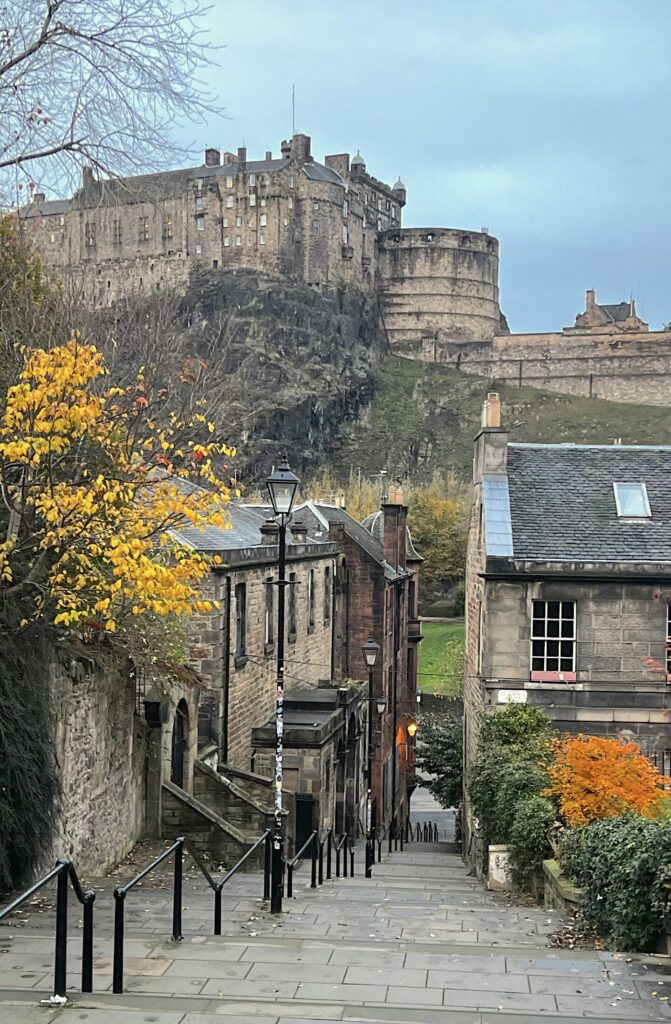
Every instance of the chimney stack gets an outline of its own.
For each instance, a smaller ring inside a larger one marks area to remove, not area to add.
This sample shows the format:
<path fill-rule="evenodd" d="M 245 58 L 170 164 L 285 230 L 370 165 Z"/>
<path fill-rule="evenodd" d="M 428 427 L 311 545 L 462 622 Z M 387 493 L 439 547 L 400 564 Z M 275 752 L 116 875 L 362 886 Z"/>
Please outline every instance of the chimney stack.
<path fill-rule="evenodd" d="M 280 149 L 282 158 L 287 159 L 291 156 L 291 144 L 286 140 L 282 140 Z"/>
<path fill-rule="evenodd" d="M 205 149 L 205 166 L 218 166 L 221 162 L 221 154 L 219 150 L 213 147 Z"/>
<path fill-rule="evenodd" d="M 595 289 L 589 289 L 586 293 L 586 312 L 592 311 L 595 307 L 596 303 Z"/>
<path fill-rule="evenodd" d="M 507 470 L 507 457 L 508 431 L 501 426 L 501 409 L 499 393 L 489 393 L 483 405 L 482 418 L 482 428 L 476 436 L 473 469 L 473 484 L 480 484 L 484 475 L 504 475 Z"/>
<path fill-rule="evenodd" d="M 229 151 L 225 151 L 223 154 L 223 165 L 226 166 L 233 164 L 236 160 L 235 154 Z"/>
<path fill-rule="evenodd" d="M 265 151 L 265 160 L 267 161 L 271 161 L 272 159 L 272 151 Z"/>
<path fill-rule="evenodd" d="M 274 545 L 279 543 L 279 525 L 273 520 L 271 519 L 264 522 L 260 529 L 262 540 L 262 544 L 267 546 Z"/>
<path fill-rule="evenodd" d="M 247 152 L 246 147 L 242 146 L 243 147 L 238 147 L 237 155 L 238 165 L 238 171 L 244 172 L 246 166 L 247 156 Z"/>
<path fill-rule="evenodd" d="M 310 162 L 312 160 L 311 153 L 311 141 L 310 137 L 302 133 L 296 133 L 291 140 L 291 158 L 300 163 Z"/>

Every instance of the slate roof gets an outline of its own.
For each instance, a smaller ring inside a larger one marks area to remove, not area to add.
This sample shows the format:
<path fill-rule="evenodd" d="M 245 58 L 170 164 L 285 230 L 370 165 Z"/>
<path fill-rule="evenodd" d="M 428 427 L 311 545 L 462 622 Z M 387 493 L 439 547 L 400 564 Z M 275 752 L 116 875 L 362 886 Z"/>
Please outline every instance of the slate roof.
<path fill-rule="evenodd" d="M 671 562 L 671 447 L 508 444 L 508 481 L 513 551 L 515 560 L 650 563 Z M 652 513 L 650 519 L 624 519 L 618 517 L 613 482 L 645 483 Z"/>
<path fill-rule="evenodd" d="M 395 579 L 399 574 L 396 567 L 391 566 L 384 558 L 384 550 L 381 542 L 342 508 L 320 502 L 307 502 L 294 509 L 294 516 L 304 522 L 310 534 L 323 535 L 324 526 L 320 518 L 330 524 L 340 523 L 344 525 L 346 535 L 371 558 L 384 569 L 385 575 L 388 579 Z"/>
<path fill-rule="evenodd" d="M 483 492 L 484 518 L 486 553 L 491 556 L 512 557 L 514 553 L 513 544 L 509 490 L 507 477 L 502 475 L 483 475 Z"/>
<path fill-rule="evenodd" d="M 598 304 L 599 306 L 609 317 L 614 322 L 626 320 L 631 314 L 631 306 L 629 302 L 624 301 L 617 304 Z"/>

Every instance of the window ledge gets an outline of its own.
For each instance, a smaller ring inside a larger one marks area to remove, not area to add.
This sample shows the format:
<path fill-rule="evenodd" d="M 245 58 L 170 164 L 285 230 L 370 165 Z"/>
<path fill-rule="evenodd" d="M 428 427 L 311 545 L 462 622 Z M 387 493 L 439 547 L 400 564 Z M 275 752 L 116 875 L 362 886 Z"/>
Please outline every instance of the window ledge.
<path fill-rule="evenodd" d="M 264 653 L 266 657 L 268 657 L 273 654 L 275 647 L 274 642 L 269 642 L 264 645 Z"/>
<path fill-rule="evenodd" d="M 235 656 L 234 663 L 235 669 L 241 669 L 248 663 L 248 655 L 244 654 Z"/>
<path fill-rule="evenodd" d="M 575 672 L 552 672 L 532 671 L 530 674 L 530 680 L 533 682 L 556 682 L 575 683 L 577 677 Z"/>

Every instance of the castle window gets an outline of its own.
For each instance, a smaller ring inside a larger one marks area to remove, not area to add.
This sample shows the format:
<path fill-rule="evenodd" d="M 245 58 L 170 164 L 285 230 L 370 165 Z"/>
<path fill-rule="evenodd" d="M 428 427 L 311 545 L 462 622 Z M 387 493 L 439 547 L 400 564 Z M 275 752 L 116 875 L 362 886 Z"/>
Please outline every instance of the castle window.
<path fill-rule="evenodd" d="M 254 173 L 250 173 L 249 176 L 249 185 L 253 188 L 256 184 L 256 174 Z"/>
<path fill-rule="evenodd" d="M 242 216 L 236 216 L 236 227 L 241 227 L 242 225 Z"/>
<path fill-rule="evenodd" d="M 349 228 L 347 224 L 343 224 L 342 227 L 343 244 L 348 245 L 349 243 Z"/>
<path fill-rule="evenodd" d="M 223 243 L 224 247 L 229 247 L 230 245 L 230 237 L 226 234 L 223 239 Z"/>
<path fill-rule="evenodd" d="M 265 197 L 261 197 L 260 200 L 260 205 L 261 207 L 265 207 L 266 205 L 266 199 Z"/>
<path fill-rule="evenodd" d="M 242 242 L 241 236 L 236 234 L 235 239 L 235 245 L 237 246 L 241 246 Z"/>
<path fill-rule="evenodd" d="M 315 201 L 313 204 L 313 210 L 316 212 L 320 211 L 319 210 L 319 203 Z"/>
<path fill-rule="evenodd" d="M 265 245 L 266 243 L 266 237 L 265 233 L 260 233 L 259 238 L 259 244 Z"/>
<path fill-rule="evenodd" d="M 228 188 L 232 188 L 233 186 L 233 177 L 229 175 L 225 177 L 225 187 Z"/>
<path fill-rule="evenodd" d="M 229 227 L 228 226 L 228 221 L 227 217 L 223 217 L 222 220 L 222 226 L 225 228 Z"/>
<path fill-rule="evenodd" d="M 293 209 L 294 205 L 294 197 L 289 195 L 288 200 L 288 205 L 289 209 Z"/>
<path fill-rule="evenodd" d="M 204 179 L 202 178 L 198 178 L 195 182 L 195 186 L 197 191 L 202 191 L 204 183 Z"/>
<path fill-rule="evenodd" d="M 256 193 L 251 193 L 249 197 L 249 203 L 250 207 L 252 207 L 256 206 Z"/>
<path fill-rule="evenodd" d="M 113 245 L 122 245 L 122 224 L 121 220 L 114 220 L 112 225 L 113 229 Z"/>
<path fill-rule="evenodd" d="M 65 224 L 65 218 L 64 216 L 60 216 L 59 220 L 60 224 L 60 226 L 64 226 Z"/>
<path fill-rule="evenodd" d="M 196 247 L 196 254 L 201 254 L 202 252 L 202 246 L 199 244 L 197 244 Z"/>
<path fill-rule="evenodd" d="M 226 199 L 226 207 L 229 208 L 233 208 L 235 204 L 235 198 L 233 195 L 229 195 Z"/>
<path fill-rule="evenodd" d="M 294 188 L 294 175 L 290 175 L 289 180 L 289 186 L 290 188 Z"/>
<path fill-rule="evenodd" d="M 390 210 L 391 206 L 390 200 L 388 198 L 385 202 L 385 208 L 388 212 Z"/>
<path fill-rule="evenodd" d="M 382 197 L 380 197 L 378 196 L 377 200 L 377 204 L 378 210 L 382 211 Z"/>
<path fill-rule="evenodd" d="M 94 247 L 96 243 L 96 224 L 93 222 L 86 222 L 85 227 L 85 245 L 88 247 Z"/>
<path fill-rule="evenodd" d="M 379 232 L 383 229 L 382 218 L 378 216 L 377 223 L 377 228 Z"/>
<path fill-rule="evenodd" d="M 197 231 L 203 231 L 205 227 L 205 220 L 204 215 L 201 214 L 196 217 Z"/>
<path fill-rule="evenodd" d="M 163 236 L 164 240 L 173 238 L 173 222 L 171 218 L 167 218 L 164 222 L 163 229 Z"/>
<path fill-rule="evenodd" d="M 55 243 L 55 239 L 56 237 L 54 233 L 53 232 L 50 236 L 50 240 L 52 244 Z"/>
<path fill-rule="evenodd" d="M 342 211 L 343 217 L 347 217 L 349 213 L 349 204 L 347 199 L 346 198 L 343 202 L 343 209 Z"/>
<path fill-rule="evenodd" d="M 260 226 L 265 227 L 267 224 L 267 213 L 266 215 L 265 213 L 260 215 Z"/>
<path fill-rule="evenodd" d="M 149 237 L 149 232 L 148 217 L 138 217 L 138 241 L 141 242 L 148 241 Z"/>
<path fill-rule="evenodd" d="M 200 195 L 196 197 L 196 211 L 204 211 L 204 197 Z"/>
<path fill-rule="evenodd" d="M 312 220 L 312 235 L 315 237 L 320 234 L 320 221 L 317 217 Z"/>

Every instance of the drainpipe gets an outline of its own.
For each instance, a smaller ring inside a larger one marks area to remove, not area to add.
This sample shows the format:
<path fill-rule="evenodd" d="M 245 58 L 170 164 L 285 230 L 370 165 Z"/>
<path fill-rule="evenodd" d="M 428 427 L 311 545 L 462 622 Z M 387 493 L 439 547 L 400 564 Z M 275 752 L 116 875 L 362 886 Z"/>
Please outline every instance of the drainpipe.
<path fill-rule="evenodd" d="M 221 759 L 225 764 L 228 759 L 229 717 L 229 688 L 230 674 L 231 594 L 232 582 L 229 574 L 225 579 L 226 589 L 225 603 L 226 607 L 224 628 L 225 632 L 224 641 L 222 684 L 222 699 L 223 703 L 222 714 L 222 723 L 220 741 L 220 753 Z"/>
<path fill-rule="evenodd" d="M 392 840 L 395 836 L 397 826 L 396 817 L 397 795 L 397 744 L 396 740 L 398 724 L 397 694 L 398 688 L 398 656 L 400 637 L 400 624 L 402 585 L 401 580 L 395 580 L 395 586 L 396 606 L 394 624 L 394 632 L 392 684 L 393 727 L 392 750 L 392 800 L 391 827 L 389 831 L 389 852 L 392 852 Z"/>

